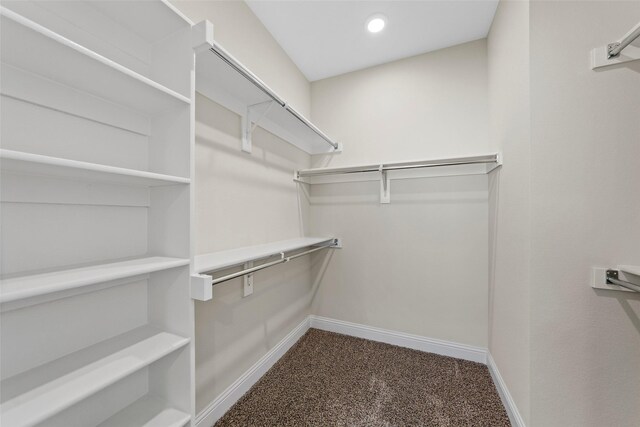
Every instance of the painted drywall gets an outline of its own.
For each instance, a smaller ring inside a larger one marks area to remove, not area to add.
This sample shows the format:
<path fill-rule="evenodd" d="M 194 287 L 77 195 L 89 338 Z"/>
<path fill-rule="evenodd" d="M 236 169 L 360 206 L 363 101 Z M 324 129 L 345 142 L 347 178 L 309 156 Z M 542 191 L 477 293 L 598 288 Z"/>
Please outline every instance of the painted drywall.
<path fill-rule="evenodd" d="M 311 231 L 315 234 L 334 234 L 344 239 L 344 248 L 313 257 L 313 275 L 319 280 L 313 301 L 313 314 L 382 328 L 483 347 L 487 346 L 488 231 L 487 176 L 475 176 L 401 180 L 391 182 L 392 204 L 378 204 L 379 183 L 374 182 L 313 185 L 309 190 Z M 488 119 L 486 41 L 482 40 L 312 83 L 312 117 L 319 126 L 346 144 L 344 153 L 334 157 L 314 156 L 315 165 L 340 165 L 486 153 L 488 146 Z"/>
<path fill-rule="evenodd" d="M 296 324 L 311 297 L 314 314 L 464 343 L 489 346 L 522 416 L 529 426 L 637 426 L 639 422 L 640 299 L 636 296 L 589 288 L 591 265 L 639 264 L 640 256 L 640 203 L 637 197 L 640 130 L 637 116 L 640 106 L 638 63 L 595 72 L 589 69 L 589 50 L 621 37 L 638 19 L 638 2 L 502 2 L 490 34 L 484 67 L 473 60 L 473 43 L 318 82 L 312 84 L 312 118 L 331 135 L 348 144 L 342 156 L 313 158 L 314 165 L 335 165 L 475 153 L 502 149 L 506 166 L 488 178 L 461 177 L 393 182 L 392 205 L 377 205 L 377 183 L 319 185 L 303 193 L 301 220 L 294 220 L 296 229 L 311 226 L 311 233 L 336 234 L 345 238 L 345 248 L 313 257 L 311 275 L 287 265 L 265 277 L 265 289 L 282 289 L 269 292 L 270 304 L 239 298 L 239 282 L 219 289 L 217 306 L 209 310 L 198 309 L 198 325 L 213 326 L 199 338 L 207 343 L 199 357 L 199 410 L 268 348 Z M 202 117 L 198 128 L 213 140 L 238 148 L 237 117 L 202 98 L 197 102 L 218 115 L 213 127 Z M 222 217 L 223 208 L 214 206 L 217 190 L 198 193 L 213 206 L 205 211 Z M 224 232 L 222 224 L 205 245 L 220 249 L 227 243 L 216 236 Z M 218 162 L 219 149 L 206 148 L 203 138 L 198 152 Z M 294 152 L 282 156 L 290 165 L 299 163 Z M 244 227 L 229 226 L 226 240 Z M 605 207 L 610 199 L 622 206 L 619 210 Z M 289 287 L 278 275 L 295 276 Z M 277 311 L 282 297 L 290 311 Z M 548 49 L 564 39 L 564 49 Z M 241 203 L 227 212 L 238 216 Z M 257 69 L 249 54 L 243 61 Z M 309 217 L 304 216 L 305 203 L 310 203 Z M 210 185 L 225 185 L 219 176 Z M 251 230 L 264 233 L 264 224 Z M 228 200 L 240 193 L 229 191 Z"/>
<path fill-rule="evenodd" d="M 490 125 L 490 143 L 492 150 L 502 152 L 504 165 L 489 177 L 489 350 L 525 423 L 529 421 L 530 364 L 529 325 L 529 284 L 531 235 L 530 218 L 530 153 L 531 149 L 530 126 L 529 60 L 529 1 L 502 1 L 499 5 L 488 38 L 488 66 Z"/>
<path fill-rule="evenodd" d="M 345 143 L 345 152 L 336 156 L 313 156 L 314 166 L 324 166 L 329 163 L 334 166 L 383 161 L 394 161 L 485 153 L 488 148 L 488 118 L 487 95 L 486 40 L 480 40 L 315 82 L 311 83 L 312 117 L 317 125 L 337 140 Z"/>
<path fill-rule="evenodd" d="M 589 287 L 591 266 L 640 265 L 640 61 L 598 71 L 590 70 L 590 50 L 621 38 L 640 18 L 640 2 L 534 2 L 530 11 L 532 157 L 531 162 L 532 221 L 531 268 L 531 426 L 596 427 L 605 426 L 632 427 L 640 425 L 640 296 L 612 291 L 597 291 Z"/>
<path fill-rule="evenodd" d="M 308 202 L 299 196 L 293 179 L 293 170 L 310 166 L 310 156 L 258 127 L 253 134 L 253 154 L 241 152 L 240 117 L 198 93 L 196 104 L 195 188 L 196 254 L 295 238 L 304 235 L 308 214 Z M 195 315 L 196 327 L 196 413 L 200 412 L 306 317 L 310 312 L 312 278 L 309 258 L 303 258 L 256 273 L 253 296 L 242 298 L 242 277 L 215 286 L 213 301 L 196 303 Z M 262 25 L 243 2 L 179 2 L 173 3 L 195 23 L 206 18 L 214 23 L 214 36 L 226 49 L 304 114 L 309 114 L 309 84 Z"/>

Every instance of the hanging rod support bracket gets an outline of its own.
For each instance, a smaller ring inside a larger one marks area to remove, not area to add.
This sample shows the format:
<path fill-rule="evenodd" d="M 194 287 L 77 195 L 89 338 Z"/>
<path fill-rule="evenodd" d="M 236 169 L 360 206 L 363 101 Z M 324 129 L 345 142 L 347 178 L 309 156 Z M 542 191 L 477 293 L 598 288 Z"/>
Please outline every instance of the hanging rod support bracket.
<path fill-rule="evenodd" d="M 244 275 L 243 282 L 243 297 L 247 297 L 253 293 L 253 289 L 254 277 L 253 273 L 249 273 L 249 274 Z M 254 262 L 253 261 L 249 261 L 244 264 L 244 270 L 249 269 L 253 267 L 254 266 Z"/>
<path fill-rule="evenodd" d="M 602 47 L 591 50 L 592 64 L 591 68 L 594 70 L 600 68 L 616 65 L 632 61 L 640 60 L 640 46 L 631 44 L 640 37 L 640 21 L 624 37 L 619 40 L 608 44 Z"/>
<path fill-rule="evenodd" d="M 380 204 L 390 204 L 390 179 L 388 175 L 388 171 L 384 169 L 384 165 L 380 165 L 379 169 L 380 175 Z"/>
<path fill-rule="evenodd" d="M 212 283 L 213 279 L 212 276 L 205 274 L 192 274 L 190 281 L 191 298 L 197 300 L 203 301 L 207 301 L 212 299 L 213 288 Z"/>
<path fill-rule="evenodd" d="M 616 43 L 611 43 L 607 45 L 607 59 L 610 59 L 619 56 L 620 53 L 615 53 L 620 44 L 619 42 L 614 42 Z"/>
<path fill-rule="evenodd" d="M 621 279 L 619 277 L 619 271 L 614 269 L 608 269 L 606 272 L 607 284 L 616 285 L 635 292 L 640 292 L 640 285 L 635 284 Z"/>
<path fill-rule="evenodd" d="M 623 271 L 621 277 L 621 270 L 618 268 L 614 268 L 594 267 L 592 270 L 592 281 L 591 286 L 596 289 L 600 289 L 630 292 L 640 292 L 640 282 L 632 278 L 633 276 Z M 628 281 L 633 279 L 635 283 Z"/>
<path fill-rule="evenodd" d="M 204 51 L 208 50 L 212 48 L 214 44 L 214 29 L 213 24 L 209 21 L 205 20 L 193 26 L 191 30 L 191 43 L 196 55 Z"/>
<path fill-rule="evenodd" d="M 242 151 L 248 153 L 252 153 L 252 134 L 259 123 L 269 112 L 276 102 L 273 100 L 269 100 L 264 102 L 248 106 L 245 114 L 242 118 L 241 124 L 242 140 Z"/>

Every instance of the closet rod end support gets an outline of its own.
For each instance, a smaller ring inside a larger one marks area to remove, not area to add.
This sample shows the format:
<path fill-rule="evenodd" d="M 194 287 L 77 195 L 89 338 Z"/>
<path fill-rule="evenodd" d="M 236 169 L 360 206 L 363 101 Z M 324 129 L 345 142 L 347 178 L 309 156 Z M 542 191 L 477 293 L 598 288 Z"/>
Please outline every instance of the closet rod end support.
<path fill-rule="evenodd" d="M 192 46 L 196 54 L 206 51 L 212 48 L 214 44 L 214 36 L 213 38 L 214 30 L 213 23 L 207 20 L 204 20 L 193 26 L 191 30 L 191 40 Z"/>
<path fill-rule="evenodd" d="M 341 154 L 343 151 L 343 143 L 339 142 L 336 142 L 337 147 L 334 147 L 329 154 Z"/>
<path fill-rule="evenodd" d="M 616 43 L 611 43 L 607 45 L 607 59 L 611 59 L 616 57 L 619 56 L 620 52 L 616 53 L 614 51 L 615 49 L 620 46 L 620 43 L 618 42 L 614 42 Z"/>
<path fill-rule="evenodd" d="M 197 274 L 192 274 L 190 282 L 191 294 L 191 298 L 197 300 L 204 301 L 208 301 L 212 299 L 213 288 L 212 283 L 213 279 L 211 275 Z"/>

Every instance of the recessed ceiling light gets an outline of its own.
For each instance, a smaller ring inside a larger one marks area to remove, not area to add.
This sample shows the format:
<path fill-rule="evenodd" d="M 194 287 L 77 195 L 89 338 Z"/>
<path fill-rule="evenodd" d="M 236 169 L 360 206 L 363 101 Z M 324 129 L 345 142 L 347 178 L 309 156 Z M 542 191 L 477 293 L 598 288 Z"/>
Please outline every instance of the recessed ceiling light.
<path fill-rule="evenodd" d="M 386 17 L 381 14 L 375 14 L 370 17 L 367 21 L 367 30 L 372 33 L 378 33 L 383 30 L 386 24 Z"/>

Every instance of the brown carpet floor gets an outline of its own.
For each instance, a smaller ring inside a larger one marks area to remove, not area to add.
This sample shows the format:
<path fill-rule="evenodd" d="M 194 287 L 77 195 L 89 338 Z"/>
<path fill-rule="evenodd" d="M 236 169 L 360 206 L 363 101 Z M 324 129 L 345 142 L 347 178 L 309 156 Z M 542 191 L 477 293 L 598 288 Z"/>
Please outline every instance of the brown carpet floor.
<path fill-rule="evenodd" d="M 318 330 L 312 328 L 241 399 L 216 423 L 216 427 L 229 426 L 486 426 L 511 426 L 486 366 L 481 364 Z"/>

